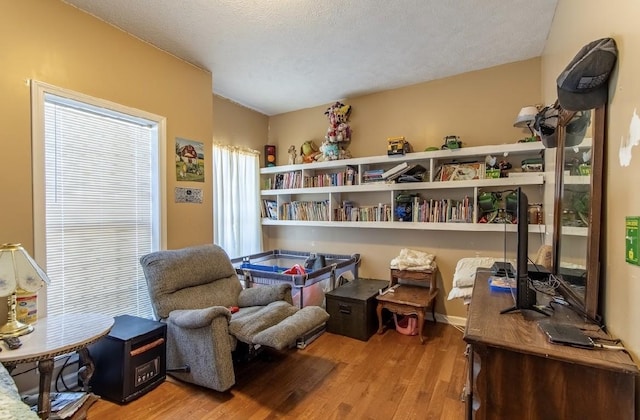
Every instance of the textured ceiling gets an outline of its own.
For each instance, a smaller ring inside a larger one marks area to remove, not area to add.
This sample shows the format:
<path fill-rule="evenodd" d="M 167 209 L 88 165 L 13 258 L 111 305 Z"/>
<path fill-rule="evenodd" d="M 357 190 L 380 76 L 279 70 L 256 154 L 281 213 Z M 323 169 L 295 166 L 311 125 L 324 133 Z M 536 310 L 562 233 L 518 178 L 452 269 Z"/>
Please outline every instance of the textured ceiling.
<path fill-rule="evenodd" d="M 214 93 L 268 115 L 325 104 L 336 100 L 432 80 L 538 56 L 542 53 L 558 0 L 214 0 L 64 0 L 69 3 L 185 60 L 212 72 Z"/>

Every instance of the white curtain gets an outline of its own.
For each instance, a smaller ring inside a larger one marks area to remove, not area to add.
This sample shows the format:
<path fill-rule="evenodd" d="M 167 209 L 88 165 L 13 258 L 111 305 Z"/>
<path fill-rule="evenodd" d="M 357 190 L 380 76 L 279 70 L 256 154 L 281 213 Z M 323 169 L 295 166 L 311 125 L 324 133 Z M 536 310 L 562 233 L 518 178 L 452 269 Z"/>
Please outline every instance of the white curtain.
<path fill-rule="evenodd" d="M 213 148 L 213 194 L 214 198 L 213 207 L 214 242 L 225 250 L 231 258 L 262 252 L 262 240 L 260 210 L 259 171 L 259 152 L 253 150 L 231 146 L 215 144 Z"/>

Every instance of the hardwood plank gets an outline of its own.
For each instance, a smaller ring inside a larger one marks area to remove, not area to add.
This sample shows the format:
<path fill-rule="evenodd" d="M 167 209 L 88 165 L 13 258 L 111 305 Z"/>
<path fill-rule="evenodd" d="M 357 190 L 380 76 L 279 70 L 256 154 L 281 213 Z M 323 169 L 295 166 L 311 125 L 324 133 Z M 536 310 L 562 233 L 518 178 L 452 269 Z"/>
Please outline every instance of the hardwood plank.
<path fill-rule="evenodd" d="M 308 419 L 342 419 L 346 418 L 379 419 L 463 419 L 464 404 L 460 399 L 465 377 L 464 343 L 461 332 L 452 326 L 428 322 L 425 328 L 427 334 L 425 344 L 421 345 L 417 336 L 406 336 L 390 330 L 381 335 L 375 334 L 366 342 L 326 332 L 304 350 L 291 349 L 282 352 L 266 351 L 267 357 L 260 357 L 236 367 L 236 385 L 229 391 L 221 393 L 168 378 L 162 385 L 124 406 L 99 399 L 89 410 L 87 420 L 117 419 L 140 420 L 190 419 L 274 419 L 285 418 Z"/>

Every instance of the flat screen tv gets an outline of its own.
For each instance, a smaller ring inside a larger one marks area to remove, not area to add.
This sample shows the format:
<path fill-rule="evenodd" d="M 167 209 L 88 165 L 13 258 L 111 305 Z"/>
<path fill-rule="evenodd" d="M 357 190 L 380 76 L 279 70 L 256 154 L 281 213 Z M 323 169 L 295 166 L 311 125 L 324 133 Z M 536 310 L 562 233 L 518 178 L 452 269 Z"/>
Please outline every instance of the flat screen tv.
<path fill-rule="evenodd" d="M 506 313 L 519 310 L 533 310 L 548 315 L 536 307 L 536 292 L 529 286 L 528 259 L 528 198 L 519 186 L 515 191 L 517 199 L 517 236 L 516 285 L 516 290 L 514 296 L 514 306 L 501 311 L 501 313 Z"/>

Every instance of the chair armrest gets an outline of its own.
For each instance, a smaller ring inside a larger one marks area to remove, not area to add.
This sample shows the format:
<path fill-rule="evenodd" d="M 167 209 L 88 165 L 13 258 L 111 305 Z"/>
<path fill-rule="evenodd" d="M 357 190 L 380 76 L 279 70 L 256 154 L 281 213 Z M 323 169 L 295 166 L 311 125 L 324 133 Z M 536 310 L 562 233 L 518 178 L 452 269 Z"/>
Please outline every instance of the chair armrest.
<path fill-rule="evenodd" d="M 292 303 L 291 290 L 292 286 L 287 283 L 279 283 L 281 284 L 269 285 L 263 285 L 242 290 L 238 299 L 238 304 L 240 307 L 259 306 L 263 306 L 273 302 L 283 300 Z"/>
<path fill-rule="evenodd" d="M 228 308 L 220 306 L 209 307 L 209 308 L 185 310 L 175 310 L 170 312 L 169 319 L 177 326 L 182 328 L 193 329 L 201 328 L 205 326 L 210 325 L 215 318 L 225 316 L 227 317 L 227 323 L 231 317 L 231 313 Z"/>

